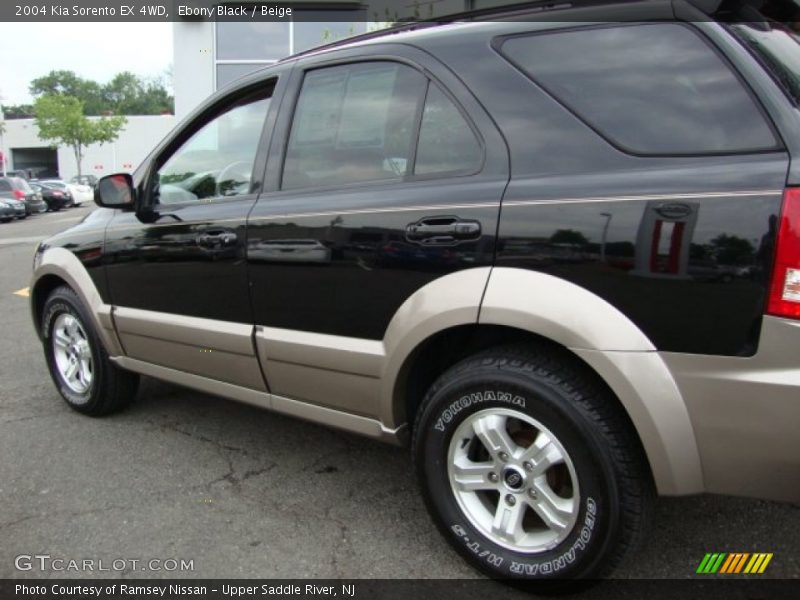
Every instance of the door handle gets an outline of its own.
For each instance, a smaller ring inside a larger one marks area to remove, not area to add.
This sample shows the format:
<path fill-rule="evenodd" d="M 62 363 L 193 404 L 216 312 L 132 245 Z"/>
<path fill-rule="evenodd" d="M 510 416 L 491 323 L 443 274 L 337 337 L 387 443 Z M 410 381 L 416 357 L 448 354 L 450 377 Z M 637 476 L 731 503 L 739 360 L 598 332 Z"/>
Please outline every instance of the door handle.
<path fill-rule="evenodd" d="M 221 247 L 230 246 L 236 243 L 237 239 L 237 235 L 233 232 L 227 231 L 221 232 L 206 232 L 202 233 L 197 236 L 197 244 L 202 247 Z"/>
<path fill-rule="evenodd" d="M 406 237 L 408 241 L 420 243 L 426 245 L 452 245 L 464 241 L 479 239 L 481 234 L 481 226 L 479 221 L 463 219 L 451 216 L 443 217 L 427 217 L 406 226 Z"/>

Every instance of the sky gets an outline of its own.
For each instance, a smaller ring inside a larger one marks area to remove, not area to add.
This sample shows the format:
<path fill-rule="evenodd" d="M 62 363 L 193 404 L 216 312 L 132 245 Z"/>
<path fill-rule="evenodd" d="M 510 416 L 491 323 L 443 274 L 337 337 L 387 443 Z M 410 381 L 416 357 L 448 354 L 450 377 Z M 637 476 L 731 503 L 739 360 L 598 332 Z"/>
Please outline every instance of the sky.
<path fill-rule="evenodd" d="M 160 76 L 172 64 L 172 23 L 78 23 L 7 23 L 0 23 L 0 103 L 10 105 L 32 102 L 28 88 L 31 80 L 47 74 L 52 70 L 72 70 L 82 77 L 105 83 L 117 73 L 126 70 L 145 77 Z"/>

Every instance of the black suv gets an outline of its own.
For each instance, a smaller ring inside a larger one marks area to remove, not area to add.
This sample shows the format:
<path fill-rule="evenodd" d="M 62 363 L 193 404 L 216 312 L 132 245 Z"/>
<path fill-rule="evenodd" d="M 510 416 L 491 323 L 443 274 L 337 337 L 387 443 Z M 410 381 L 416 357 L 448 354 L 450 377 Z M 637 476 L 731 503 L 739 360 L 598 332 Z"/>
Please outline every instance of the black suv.
<path fill-rule="evenodd" d="M 289 58 L 214 94 L 133 173 L 102 178 L 95 193 L 102 210 L 37 247 L 31 297 L 33 317 L 54 382 L 70 407 L 95 416 L 119 409 L 133 399 L 141 373 L 386 441 L 410 444 L 427 504 L 442 533 L 463 556 L 491 576 L 535 581 L 605 576 L 644 532 L 654 496 L 717 493 L 800 500 L 800 371 L 797 360 L 800 319 L 800 48 L 793 32 L 745 7 L 745 16 L 682 0 L 657 0 L 617 5 L 564 6 L 504 15 L 489 23 L 465 16 L 450 23 L 407 25 Z"/>

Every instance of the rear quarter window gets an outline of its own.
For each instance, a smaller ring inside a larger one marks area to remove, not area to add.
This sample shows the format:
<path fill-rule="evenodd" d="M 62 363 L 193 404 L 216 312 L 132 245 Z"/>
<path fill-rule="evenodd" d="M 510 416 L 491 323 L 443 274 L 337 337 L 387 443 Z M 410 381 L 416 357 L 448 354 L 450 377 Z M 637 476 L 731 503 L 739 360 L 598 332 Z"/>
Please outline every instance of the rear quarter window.
<path fill-rule="evenodd" d="M 623 151 L 640 155 L 691 155 L 741 153 L 774 150 L 780 147 L 778 140 L 752 95 L 730 67 L 701 36 L 687 25 L 663 23 L 573 29 L 511 37 L 500 42 L 500 52 L 513 64 L 601 135 Z"/>

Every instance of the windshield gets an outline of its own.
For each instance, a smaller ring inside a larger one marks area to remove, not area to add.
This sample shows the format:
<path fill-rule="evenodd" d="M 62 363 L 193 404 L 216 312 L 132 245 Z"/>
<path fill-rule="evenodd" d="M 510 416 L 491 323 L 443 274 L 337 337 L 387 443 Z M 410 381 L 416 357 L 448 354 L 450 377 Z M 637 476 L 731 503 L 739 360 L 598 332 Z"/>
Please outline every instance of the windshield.
<path fill-rule="evenodd" d="M 800 105 L 800 45 L 798 35 L 780 23 L 772 22 L 761 22 L 757 23 L 739 23 L 731 25 L 732 30 L 736 33 L 767 68 L 795 104 Z"/>

